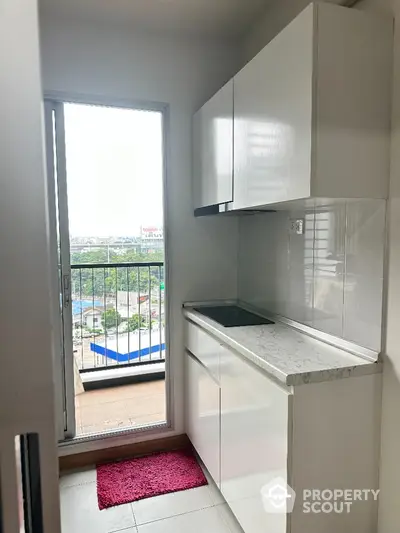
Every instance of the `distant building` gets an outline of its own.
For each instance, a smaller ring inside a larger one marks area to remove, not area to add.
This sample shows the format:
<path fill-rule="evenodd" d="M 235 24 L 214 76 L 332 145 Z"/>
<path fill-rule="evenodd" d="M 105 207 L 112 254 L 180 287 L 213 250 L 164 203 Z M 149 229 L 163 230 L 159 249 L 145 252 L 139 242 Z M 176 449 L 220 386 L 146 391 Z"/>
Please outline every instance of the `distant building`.
<path fill-rule="evenodd" d="M 97 329 L 102 328 L 102 323 L 101 321 L 103 313 L 103 310 L 98 308 L 87 309 L 83 314 L 83 325 L 90 329 Z"/>
<path fill-rule="evenodd" d="M 101 320 L 104 311 L 102 307 L 93 307 L 82 310 L 80 313 L 73 314 L 73 324 L 75 327 L 82 326 L 86 327 L 90 329 L 98 329 L 102 328 L 102 324 Z"/>
<path fill-rule="evenodd" d="M 118 311 L 123 319 L 125 319 L 139 313 L 139 309 L 141 315 L 146 316 L 149 314 L 149 295 L 141 293 L 139 298 L 139 293 L 134 291 L 118 291 L 117 294 L 118 307 Z"/>

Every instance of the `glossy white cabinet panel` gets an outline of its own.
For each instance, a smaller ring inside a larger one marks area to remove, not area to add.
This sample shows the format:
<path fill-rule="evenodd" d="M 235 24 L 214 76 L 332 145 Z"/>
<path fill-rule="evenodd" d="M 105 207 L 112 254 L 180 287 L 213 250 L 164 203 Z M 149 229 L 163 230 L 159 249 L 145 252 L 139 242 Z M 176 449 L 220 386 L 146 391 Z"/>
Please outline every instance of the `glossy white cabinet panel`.
<path fill-rule="evenodd" d="M 298 17 L 234 77 L 234 208 L 247 207 L 302 198 L 310 196 L 312 108 L 313 30 L 313 9 L 307 9 Z"/>
<path fill-rule="evenodd" d="M 220 342 L 201 328 L 192 322 L 185 320 L 185 346 L 207 369 L 218 382 L 219 380 L 219 366 L 222 347 Z"/>
<path fill-rule="evenodd" d="M 366 488 L 376 490 L 379 486 L 379 450 L 381 398 L 381 375 L 375 374 L 361 377 L 342 379 L 328 382 L 295 387 L 293 395 L 293 416 L 291 454 L 291 484 L 296 493 L 296 500 L 291 519 L 290 533 L 377 533 L 377 512 L 378 502 L 371 498 L 353 503 L 349 513 L 303 513 L 303 493 L 304 489 L 328 488 L 332 490 L 341 488 L 352 489 Z"/>
<path fill-rule="evenodd" d="M 185 359 L 186 369 L 186 377 L 185 381 L 186 389 L 186 431 L 192 443 L 217 485 L 220 486 L 220 388 L 216 381 L 212 378 L 204 367 L 191 355 L 186 353 Z"/>
<path fill-rule="evenodd" d="M 232 209 L 248 208 L 308 198 L 386 198 L 388 194 L 389 166 L 391 70 L 393 31 L 393 22 L 390 17 L 381 17 L 326 3 L 311 4 L 247 64 L 234 78 L 234 198 Z"/>
<path fill-rule="evenodd" d="M 376 13 L 368 13 L 327 3 L 315 3 L 315 42 L 316 43 L 314 101 L 315 137 L 313 152 L 312 196 L 327 198 L 387 198 L 389 183 L 389 165 L 393 46 L 393 18 Z"/>
<path fill-rule="evenodd" d="M 233 80 L 231 80 L 223 87 L 194 115 L 193 124 L 193 181 L 194 209 L 232 201 L 233 197 Z"/>
<path fill-rule="evenodd" d="M 221 492 L 244 530 L 249 533 L 265 533 L 271 531 L 282 533 L 286 532 L 286 514 L 273 514 L 265 512 L 261 490 L 276 477 L 287 479 L 288 435 L 288 426 L 290 394 L 268 379 L 265 374 L 233 352 L 224 347 L 221 360 Z"/>

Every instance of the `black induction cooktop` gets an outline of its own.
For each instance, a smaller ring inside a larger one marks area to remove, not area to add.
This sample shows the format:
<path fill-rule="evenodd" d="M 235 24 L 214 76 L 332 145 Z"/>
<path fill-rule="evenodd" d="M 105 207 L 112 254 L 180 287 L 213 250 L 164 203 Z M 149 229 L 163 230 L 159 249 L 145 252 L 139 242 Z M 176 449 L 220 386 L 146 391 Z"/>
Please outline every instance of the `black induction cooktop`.
<path fill-rule="evenodd" d="M 194 308 L 194 310 L 226 327 L 247 326 L 269 324 L 274 324 L 274 322 L 234 305 L 229 305 L 225 306 L 201 307 Z"/>

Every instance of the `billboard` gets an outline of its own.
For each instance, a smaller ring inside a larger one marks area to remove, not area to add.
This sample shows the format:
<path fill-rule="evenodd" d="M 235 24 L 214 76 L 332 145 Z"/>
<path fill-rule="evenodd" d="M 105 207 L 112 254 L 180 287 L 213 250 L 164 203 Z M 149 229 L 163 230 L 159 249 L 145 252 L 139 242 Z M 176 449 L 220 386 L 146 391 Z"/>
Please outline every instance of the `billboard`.
<path fill-rule="evenodd" d="M 163 240 L 163 227 L 150 226 L 148 227 L 141 227 L 141 236 L 142 240 Z"/>

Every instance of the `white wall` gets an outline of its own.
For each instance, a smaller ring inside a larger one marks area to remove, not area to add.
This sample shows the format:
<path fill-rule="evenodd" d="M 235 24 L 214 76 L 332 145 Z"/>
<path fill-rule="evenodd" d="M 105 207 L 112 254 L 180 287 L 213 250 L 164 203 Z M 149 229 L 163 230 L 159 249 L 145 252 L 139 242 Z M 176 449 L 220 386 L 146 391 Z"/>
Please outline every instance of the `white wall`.
<path fill-rule="evenodd" d="M 391 171 L 389 205 L 388 267 L 387 326 L 386 337 L 382 340 L 386 344 L 384 360 L 383 383 L 382 428 L 380 482 L 381 493 L 380 495 L 378 533 L 392 533 L 400 530 L 400 508 L 399 504 L 400 492 L 400 463 L 398 459 L 400 447 L 400 425 L 397 420 L 400 403 L 400 331 L 399 327 L 400 315 L 400 32 L 397 26 L 400 15 L 400 0 L 361 0 L 354 8 L 374 11 L 378 13 L 389 13 L 395 17 L 394 67 L 392 125 Z M 243 42 L 243 59 L 247 61 L 281 30 L 297 12 L 307 5 L 308 0 L 282 0 L 282 2 L 275 2 L 266 10 L 264 18 L 250 31 Z"/>
<path fill-rule="evenodd" d="M 263 16 L 259 17 L 257 22 L 245 36 L 242 43 L 242 59 L 243 63 L 248 62 L 255 55 L 270 41 L 294 18 L 310 3 L 310 0 L 275 0 L 270 3 Z M 333 0 L 329 3 L 341 4 L 341 0 Z"/>
<path fill-rule="evenodd" d="M 400 34 L 398 25 L 400 18 L 400 0 L 365 0 L 354 6 L 358 9 L 366 9 L 378 12 L 391 13 L 395 18 L 394 60 L 393 81 L 391 168 L 389 211 L 389 226 L 388 247 L 389 251 L 388 266 L 388 289 L 386 351 L 383 380 L 382 427 L 380 484 L 381 490 L 378 529 L 379 533 L 392 533 L 400 530 L 400 508 L 399 504 L 400 492 L 400 463 L 398 459 L 398 454 L 400 447 L 400 425 L 398 421 L 398 415 L 400 403 L 400 330 L 399 326 L 400 314 Z"/>
<path fill-rule="evenodd" d="M 191 116 L 207 99 L 233 75 L 237 68 L 238 49 L 231 43 L 181 39 L 129 32 L 126 28 L 110 25 L 106 27 L 73 21 L 49 19 L 43 16 L 41 23 L 41 36 L 44 90 L 103 97 L 110 99 L 140 100 L 166 103 L 170 105 L 167 201 L 167 226 L 169 279 L 168 286 L 171 310 L 170 319 L 171 341 L 170 345 L 173 379 L 173 399 L 177 432 L 183 431 L 182 361 L 183 335 L 181 305 L 184 300 L 235 297 L 237 286 L 236 260 L 237 256 L 237 221 L 234 217 L 222 218 L 194 219 L 192 211 L 191 188 Z"/>
<path fill-rule="evenodd" d="M 39 434 L 44 527 L 44 533 L 60 533 L 58 478 L 52 356 L 52 326 L 50 306 L 49 252 L 43 140 L 37 9 L 36 0 L 3 0 L 1 4 L 0 27 L 0 174 L 1 178 L 0 209 L 1 282 L 0 287 L 1 340 L 0 353 L 2 367 L 0 371 L 0 486 L 3 522 L 0 528 L 5 531 L 20 531 L 20 514 L 16 484 L 17 479 L 15 437 L 23 433 L 34 432 Z"/>
<path fill-rule="evenodd" d="M 254 305 L 379 352 L 381 348 L 381 329 L 385 224 L 385 200 L 361 200 L 349 202 L 332 202 L 322 207 L 288 212 L 282 211 L 241 218 L 240 223 L 238 278 L 239 298 Z M 290 230 L 290 220 L 304 219 L 305 231 L 303 235 L 297 235 Z"/>

